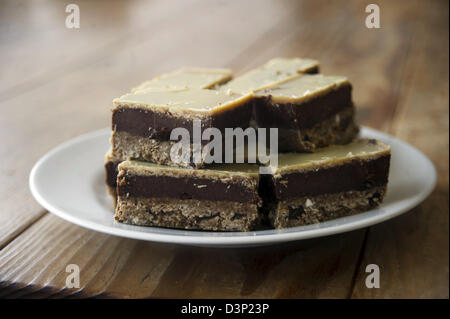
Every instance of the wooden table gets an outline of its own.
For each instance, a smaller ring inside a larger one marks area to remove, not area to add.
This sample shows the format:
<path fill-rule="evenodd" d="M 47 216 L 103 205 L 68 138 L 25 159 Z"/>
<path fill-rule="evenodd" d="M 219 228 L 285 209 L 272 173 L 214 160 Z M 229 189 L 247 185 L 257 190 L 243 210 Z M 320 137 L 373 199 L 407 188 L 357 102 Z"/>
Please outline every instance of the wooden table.
<path fill-rule="evenodd" d="M 2 158 L 0 192 L 0 297 L 154 297 L 371 298 L 449 298 L 449 90 L 448 1 L 380 1 L 381 29 L 369 29 L 365 27 L 367 1 L 195 1 L 72 1 L 80 6 L 82 26 L 78 29 L 66 29 L 65 1 L 37 1 L 0 1 L 0 153 Z M 111 100 L 138 83 L 162 72 L 186 65 L 230 67 L 238 74 L 277 56 L 299 56 L 320 59 L 323 73 L 347 75 L 354 85 L 354 96 L 359 122 L 394 135 L 416 146 L 432 159 L 439 173 L 438 185 L 430 197 L 421 205 L 405 215 L 375 226 L 335 236 L 274 246 L 248 249 L 217 249 L 185 247 L 118 238 L 78 227 L 50 214 L 36 203 L 28 188 L 28 175 L 33 164 L 48 150 L 77 135 L 108 126 L 110 122 Z M 369 289 L 365 287 L 366 264 L 378 264 L 381 270 L 381 288 Z M 65 289 L 67 264 L 78 264 L 81 272 L 81 289 Z"/>

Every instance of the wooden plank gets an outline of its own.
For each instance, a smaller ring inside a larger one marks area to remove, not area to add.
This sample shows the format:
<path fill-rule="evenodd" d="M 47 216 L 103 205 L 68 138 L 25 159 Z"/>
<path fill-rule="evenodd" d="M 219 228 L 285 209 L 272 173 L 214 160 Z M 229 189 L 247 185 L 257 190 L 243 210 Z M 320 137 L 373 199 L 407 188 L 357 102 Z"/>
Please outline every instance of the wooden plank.
<path fill-rule="evenodd" d="M 48 81 L 53 80 L 94 60 L 101 58 L 110 51 L 119 48 L 121 43 L 126 47 L 135 34 L 141 31 L 155 29 L 166 21 L 173 19 L 190 12 L 188 8 L 196 2 L 191 0 L 176 3 L 159 0 L 134 2 L 133 6 L 128 6 L 120 1 L 77 1 L 80 11 L 80 29 L 69 29 L 65 27 L 66 14 L 65 9 L 67 4 L 58 1 L 34 2 L 20 1 L 1 1 L 3 15 L 0 24 L 0 37 L 4 41 L 0 41 L 0 67 L 2 71 L 0 75 L 0 100 L 14 96 Z M 10 63 L 16 61 L 21 63 Z"/>
<path fill-rule="evenodd" d="M 120 1 L 79 1 L 82 23 L 81 28 L 76 30 L 64 28 L 65 4 L 41 4 L 43 8 L 32 8 L 33 3 L 16 1 L 4 3 L 13 14 L 4 16 L 5 32 L 1 34 L 9 48 L 0 51 L 2 90 L 0 94 L 0 100 L 8 98 L 46 82 L 54 80 L 93 63 L 106 59 L 120 51 L 125 51 L 127 59 L 122 61 L 122 72 L 126 71 L 126 62 L 131 63 L 129 70 L 134 72 L 133 81 L 141 81 L 158 74 L 161 70 L 166 71 L 168 67 L 179 67 L 187 64 L 220 66 L 224 64 L 222 56 L 240 51 L 251 38 L 269 28 L 289 13 L 288 8 L 273 1 L 247 1 L 243 3 L 216 3 L 205 1 L 197 1 L 169 2 L 161 1 L 141 1 L 128 5 Z M 263 15 L 254 15 L 253 10 L 256 5 L 263 11 Z M 12 59 L 21 61 L 20 69 L 10 63 Z M 49 17 L 33 16 L 37 12 L 45 12 Z M 195 43 L 186 34 L 196 35 Z M 245 28 L 248 21 L 253 24 L 251 29 Z M 289 0 L 283 4 L 293 5 L 294 1 Z M 139 67 L 141 62 L 145 62 L 143 69 Z M 168 59 L 175 54 L 177 59 Z"/>
<path fill-rule="evenodd" d="M 219 249 L 176 246 L 125 239 L 93 232 L 65 222 L 52 215 L 46 215 L 0 252 L 0 297 L 7 298 L 28 297 L 134 297 L 172 297 L 187 298 L 210 297 L 254 297 L 259 298 L 278 297 L 285 298 L 345 296 L 349 291 L 354 270 L 354 261 L 359 252 L 363 230 L 347 234 L 283 245 L 235 249 Z M 65 270 L 68 263 L 80 266 L 80 289 L 65 288 L 67 274 Z"/>
<path fill-rule="evenodd" d="M 421 24 L 415 24 L 414 42 L 408 55 L 407 65 L 400 88 L 402 92 L 390 132 L 417 147 L 430 157 L 436 166 L 438 174 L 438 185 L 430 197 L 422 204 L 407 214 L 393 220 L 371 228 L 367 239 L 367 243 L 352 298 L 449 298 L 449 222 L 448 215 L 449 199 L 448 195 L 449 189 L 449 139 L 448 135 L 449 97 L 448 90 L 449 82 L 448 2 L 435 2 L 433 6 L 422 6 L 414 18 L 420 20 Z M 367 289 L 365 285 L 365 266 L 372 263 L 380 266 L 380 289 Z"/>

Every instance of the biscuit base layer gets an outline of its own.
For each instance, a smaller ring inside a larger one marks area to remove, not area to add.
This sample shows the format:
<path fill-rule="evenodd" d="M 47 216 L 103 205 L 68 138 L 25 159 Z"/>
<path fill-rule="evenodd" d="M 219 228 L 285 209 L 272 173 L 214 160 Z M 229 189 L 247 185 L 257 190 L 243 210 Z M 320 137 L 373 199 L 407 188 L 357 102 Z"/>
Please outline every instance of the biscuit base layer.
<path fill-rule="evenodd" d="M 185 200 L 178 200 L 171 198 L 146 198 L 119 196 L 117 203 L 115 215 L 115 220 L 123 223 L 136 225 L 197 230 L 230 231 L 247 231 L 254 230 L 259 224 L 258 206 L 254 204 L 223 201 L 212 201 L 187 199 Z"/>
<path fill-rule="evenodd" d="M 170 151 L 173 145 L 177 143 L 176 141 L 152 139 L 153 138 L 139 136 L 124 132 L 113 131 L 111 138 L 112 152 L 113 156 L 122 160 L 138 160 L 145 161 L 162 165 L 190 168 L 202 168 L 206 165 L 203 163 L 195 163 L 186 161 L 182 161 L 179 163 L 175 163 L 171 160 Z M 191 151 L 193 148 L 192 143 L 191 145 Z"/>
<path fill-rule="evenodd" d="M 361 213 L 377 206 L 381 203 L 386 191 L 386 186 L 380 186 L 362 191 L 350 191 L 333 194 L 327 194 L 303 197 L 281 201 L 274 205 L 269 213 L 269 219 L 273 227 L 277 229 L 291 227 L 313 224 L 329 220 Z"/>
<path fill-rule="evenodd" d="M 294 151 L 301 152 L 313 152 L 318 148 L 325 147 L 334 144 L 346 144 L 351 142 L 356 137 L 359 132 L 359 128 L 354 121 L 354 111 L 353 107 L 349 107 L 310 128 L 297 130 L 291 129 L 279 129 L 279 152 L 290 152 Z"/>

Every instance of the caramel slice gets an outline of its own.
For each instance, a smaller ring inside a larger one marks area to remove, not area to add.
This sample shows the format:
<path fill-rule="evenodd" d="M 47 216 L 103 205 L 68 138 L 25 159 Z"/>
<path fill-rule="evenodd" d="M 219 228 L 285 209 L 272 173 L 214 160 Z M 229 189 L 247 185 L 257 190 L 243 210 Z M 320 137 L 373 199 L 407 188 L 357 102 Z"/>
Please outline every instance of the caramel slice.
<path fill-rule="evenodd" d="M 194 123 L 201 123 L 201 134 L 207 128 L 218 128 L 223 136 L 226 128 L 248 128 L 252 111 L 252 95 L 228 94 L 220 91 L 189 88 L 187 89 L 175 89 L 131 94 L 127 94 L 114 100 L 112 123 L 113 131 L 111 141 L 114 156 L 123 160 L 130 159 L 143 160 L 166 165 L 177 165 L 185 167 L 192 166 L 198 168 L 204 166 L 203 162 L 199 163 L 187 162 L 173 163 L 170 156 L 170 149 L 177 142 L 169 140 L 172 129 L 181 128 L 188 130 L 191 142 L 194 136 Z M 203 139 L 201 143 L 207 143 Z"/>
<path fill-rule="evenodd" d="M 170 167 L 135 161 L 125 161 L 118 166 L 119 172 L 117 179 L 117 203 L 115 219 L 120 222 L 138 225 L 192 229 L 216 230 L 225 231 L 246 231 L 254 229 L 261 220 L 257 210 L 261 205 L 261 200 L 258 194 L 258 167 L 249 165 L 227 165 L 217 166 L 213 169 L 191 170 L 182 168 Z"/>
<path fill-rule="evenodd" d="M 390 157 L 390 146 L 378 141 L 369 139 L 362 139 L 346 145 L 325 147 L 312 154 L 305 154 L 293 153 L 280 155 L 278 166 L 269 182 L 272 193 L 270 217 L 272 224 L 275 228 L 283 228 L 321 222 L 330 219 L 356 214 L 375 207 L 381 203 L 385 194 L 388 180 Z"/>
<path fill-rule="evenodd" d="M 354 121 L 354 108 L 351 95 L 352 87 L 346 78 L 341 76 L 332 76 L 304 74 L 293 78 L 254 92 L 254 117 L 257 127 L 274 127 L 279 129 L 279 150 L 286 152 L 296 151 L 303 152 L 312 152 L 319 148 L 334 144 L 345 144 L 353 140 L 358 132 L 358 128 Z"/>

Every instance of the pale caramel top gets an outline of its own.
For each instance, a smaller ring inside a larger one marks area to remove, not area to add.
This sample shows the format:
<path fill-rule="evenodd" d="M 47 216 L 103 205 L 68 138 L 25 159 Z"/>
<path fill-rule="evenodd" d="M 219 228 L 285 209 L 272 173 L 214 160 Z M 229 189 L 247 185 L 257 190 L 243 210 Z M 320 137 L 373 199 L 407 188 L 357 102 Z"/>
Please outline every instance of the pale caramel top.
<path fill-rule="evenodd" d="M 232 72 L 228 69 L 210 68 L 183 68 L 172 72 L 163 74 L 149 81 L 144 82 L 137 87 L 132 89 L 133 93 L 143 91 L 147 89 L 160 89 L 185 88 L 189 87 L 207 89 L 230 80 L 232 76 Z"/>
<path fill-rule="evenodd" d="M 347 78 L 342 76 L 327 76 L 320 74 L 311 75 L 307 74 L 304 74 L 296 78 L 287 80 L 283 82 L 255 92 L 256 97 L 271 95 L 273 101 L 283 103 L 296 103 L 309 100 L 310 99 L 336 89 L 344 85 L 349 85 Z"/>
<path fill-rule="evenodd" d="M 221 91 L 190 88 L 185 89 L 155 90 L 145 92 L 126 94 L 118 98 L 113 100 L 114 106 L 119 107 L 142 108 L 151 110 L 157 112 L 168 112 L 180 115 L 197 114 L 212 115 L 241 105 L 249 101 L 253 95 L 229 94 Z"/>
<path fill-rule="evenodd" d="M 390 154 L 390 146 L 379 141 L 370 139 L 360 139 L 346 145 L 334 145 L 319 149 L 314 153 L 288 153 L 280 154 L 278 158 L 278 166 L 274 174 L 283 174 L 287 172 L 298 171 L 308 171 L 342 164 L 356 159 L 359 160 L 368 160 L 378 158 L 378 157 Z"/>
<path fill-rule="evenodd" d="M 259 167 L 254 164 L 216 164 L 212 165 L 207 168 L 194 170 L 193 169 L 170 166 L 165 166 L 147 162 L 129 160 L 123 162 L 118 166 L 119 170 L 125 170 L 132 173 L 132 174 L 146 176 L 159 175 L 179 177 L 190 176 L 194 176 L 198 178 L 211 178 L 209 179 L 219 178 L 223 181 L 224 179 L 228 179 L 233 183 L 235 177 L 248 177 L 257 178 L 259 173 Z"/>
<path fill-rule="evenodd" d="M 265 88 L 298 76 L 298 74 L 308 71 L 319 66 L 318 61 L 309 59 L 293 58 L 276 58 L 269 61 L 261 67 L 250 71 L 232 80 L 220 87 L 220 90 L 236 92 L 249 92 L 263 89 Z"/>

